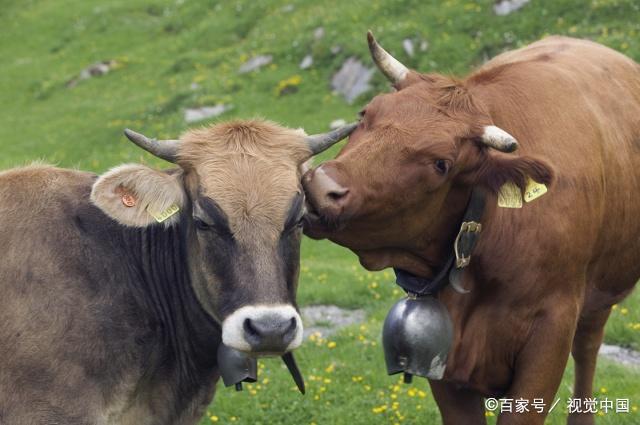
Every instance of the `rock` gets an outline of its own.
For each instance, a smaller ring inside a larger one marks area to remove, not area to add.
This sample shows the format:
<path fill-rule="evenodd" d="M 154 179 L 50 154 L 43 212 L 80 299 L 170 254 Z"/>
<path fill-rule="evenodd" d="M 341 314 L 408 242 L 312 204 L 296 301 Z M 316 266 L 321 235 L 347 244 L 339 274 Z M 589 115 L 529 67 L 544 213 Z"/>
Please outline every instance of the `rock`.
<path fill-rule="evenodd" d="M 311 67 L 313 63 L 313 58 L 311 54 L 307 54 L 300 63 L 299 67 L 303 70 L 307 69 Z"/>
<path fill-rule="evenodd" d="M 640 367 L 640 352 L 631 349 L 618 346 L 614 345 L 602 344 L 599 350 L 599 354 L 606 358 L 627 366 L 631 366 Z"/>
<path fill-rule="evenodd" d="M 494 13 L 499 16 L 504 16 L 509 14 L 521 8 L 531 0 L 497 0 L 493 7 Z"/>
<path fill-rule="evenodd" d="M 352 310 L 340 308 L 334 305 L 317 305 L 304 307 L 301 310 L 304 326 L 304 336 L 305 338 L 314 333 L 320 333 L 322 337 L 326 337 L 335 333 L 344 327 L 363 322 L 366 316 L 364 310 L 358 309 Z"/>
<path fill-rule="evenodd" d="M 107 60 L 95 63 L 82 70 L 78 76 L 74 78 L 67 82 L 66 86 L 70 88 L 75 87 L 80 81 L 89 79 L 93 77 L 100 76 L 106 74 L 118 65 L 115 60 Z"/>
<path fill-rule="evenodd" d="M 342 119 L 335 119 L 337 120 L 333 120 L 329 125 L 330 129 L 333 130 L 334 130 L 341 127 L 346 125 L 347 124 L 346 120 Z"/>
<path fill-rule="evenodd" d="M 313 35 L 315 40 L 319 40 L 323 38 L 325 34 L 325 31 L 323 27 L 319 27 L 315 29 Z"/>
<path fill-rule="evenodd" d="M 293 11 L 295 8 L 296 7 L 292 4 L 287 4 L 281 8 L 281 11 L 285 13 L 289 13 Z"/>
<path fill-rule="evenodd" d="M 200 86 L 197 82 L 192 82 L 190 85 L 190 89 L 196 91 L 194 90 L 198 90 L 200 87 Z"/>
<path fill-rule="evenodd" d="M 404 39 L 402 43 L 403 47 L 405 51 L 409 57 L 413 57 L 415 52 L 414 51 L 414 44 L 412 40 L 410 39 Z"/>
<path fill-rule="evenodd" d="M 340 69 L 332 78 L 331 85 L 333 90 L 341 94 L 348 103 L 352 103 L 357 97 L 366 92 L 371 88 L 370 81 L 374 72 L 374 68 L 366 68 L 360 61 L 352 56 L 345 61 Z"/>
<path fill-rule="evenodd" d="M 335 56 L 336 55 L 342 51 L 342 47 L 339 45 L 335 45 L 330 48 L 330 52 Z"/>
<path fill-rule="evenodd" d="M 238 71 L 241 74 L 247 73 L 258 69 L 262 67 L 271 63 L 273 58 L 271 55 L 259 55 L 251 58 L 241 65 Z"/>
<path fill-rule="evenodd" d="M 185 111 L 184 118 L 187 123 L 190 123 L 218 116 L 231 109 L 232 109 L 232 105 L 218 104 L 214 106 L 207 106 L 196 108 L 187 108 Z"/>
<path fill-rule="evenodd" d="M 429 47 L 429 43 L 425 40 L 421 41 L 419 48 L 421 52 L 423 52 L 427 51 L 428 47 Z"/>

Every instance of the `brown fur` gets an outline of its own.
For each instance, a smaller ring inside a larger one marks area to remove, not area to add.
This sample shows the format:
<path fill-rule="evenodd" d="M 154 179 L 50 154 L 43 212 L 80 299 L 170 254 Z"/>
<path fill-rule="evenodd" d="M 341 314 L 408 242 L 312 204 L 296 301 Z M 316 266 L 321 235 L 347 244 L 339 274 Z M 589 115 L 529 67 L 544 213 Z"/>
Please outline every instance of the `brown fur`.
<path fill-rule="evenodd" d="M 640 201 L 633 196 L 640 185 L 640 66 L 625 56 L 592 42 L 561 37 L 551 37 L 497 57 L 466 78 L 458 80 L 439 75 L 411 72 L 395 93 L 379 95 L 366 107 L 363 121 L 335 160 L 323 164 L 324 172 L 349 191 L 349 197 L 331 219 L 341 225 L 332 228 L 323 224 L 330 220 L 312 221 L 306 232 L 313 237 L 326 237 L 354 250 L 368 269 L 399 267 L 424 276 L 432 276 L 449 254 L 473 185 L 489 189 L 481 237 L 463 282 L 472 292 L 463 296 L 446 288 L 440 295 L 454 320 L 455 334 L 444 381 L 430 382 L 445 424 L 485 424 L 482 396 L 541 398 L 550 404 L 554 398 L 572 345 L 576 368 L 575 397 L 591 397 L 597 352 L 610 306 L 627 296 L 640 276 L 637 254 L 640 250 Z M 494 193 L 508 180 L 522 186 L 527 175 L 550 186 L 547 194 L 520 209 L 498 208 Z M 521 148 L 513 154 L 499 153 L 480 145 L 482 127 L 491 124 L 501 127 L 517 139 Z M 544 414 L 501 415 L 500 424 L 543 424 Z M 446 177 L 433 171 L 437 159 L 450 161 L 452 167 Z M 593 424 L 593 415 L 572 415 L 570 423 Z M 313 170 L 304 176 L 305 188 L 313 188 Z M 312 204 L 319 204 L 310 189 L 307 195 Z M 393 135 L 383 130 L 391 125 L 398 129 Z M 320 216 L 330 212 L 319 207 Z"/>

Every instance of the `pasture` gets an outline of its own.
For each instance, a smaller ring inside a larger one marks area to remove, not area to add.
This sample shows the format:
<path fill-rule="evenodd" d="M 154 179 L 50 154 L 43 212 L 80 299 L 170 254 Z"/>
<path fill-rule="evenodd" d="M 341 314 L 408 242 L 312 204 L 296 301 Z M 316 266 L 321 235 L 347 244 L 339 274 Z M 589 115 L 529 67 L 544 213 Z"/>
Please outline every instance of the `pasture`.
<path fill-rule="evenodd" d="M 224 104 L 232 107 L 215 120 L 263 116 L 289 126 L 303 126 L 309 133 L 325 131 L 334 119 L 351 120 L 374 93 L 388 89 L 383 76 L 374 73 L 371 90 L 349 104 L 330 90 L 331 77 L 347 58 L 354 56 L 371 68 L 365 37 L 367 29 L 372 29 L 381 43 L 406 64 L 422 71 L 432 70 L 460 75 L 498 53 L 521 46 L 550 33 L 594 39 L 640 61 L 640 5 L 635 0 L 536 0 L 506 17 L 494 16 L 491 0 L 400 1 L 396 0 L 341 1 L 277 0 L 254 1 L 128 0 L 85 1 L 81 0 L 4 0 L 0 9 L 0 168 L 4 169 L 37 160 L 99 172 L 126 161 L 168 166 L 125 141 L 122 131 L 126 126 L 158 138 L 173 138 L 188 127 L 184 119 L 184 108 Z M 361 308 L 367 312 L 366 322 L 346 328 L 329 339 L 315 338 L 306 341 L 296 355 L 307 382 L 307 394 L 301 397 L 280 361 L 261 360 L 260 380 L 239 393 L 219 385 L 215 401 L 200 424 L 438 424 L 439 416 L 426 380 L 416 378 L 412 385 L 403 385 L 397 377 L 386 377 L 380 339 L 382 321 L 391 305 L 402 296 L 390 270 L 371 274 L 360 267 L 354 254 L 328 242 L 304 239 L 299 292 L 300 305 L 333 304 L 345 308 Z M 595 382 L 596 398 L 630 398 L 629 414 L 604 413 L 597 419 L 600 424 L 640 424 L 640 371 L 601 359 Z M 606 343 L 640 349 L 640 293 L 636 290 L 626 301 L 615 308 L 607 326 Z M 552 424 L 565 423 L 566 402 L 573 382 L 570 363 L 557 397 L 561 401 L 547 421 Z M 90 64 L 108 60 L 116 61 L 108 74 L 66 85 Z M 238 67 L 259 53 L 272 55 L 272 62 L 254 72 L 238 74 Z M 428 42 L 428 47 L 410 57 L 401 47 L 404 38 Z M 303 71 L 298 65 L 306 54 L 313 55 L 313 66 Z M 320 161 L 336 154 L 336 146 L 315 160 Z M 313 35 L 318 26 L 324 29 L 323 37 Z M 201 121 L 190 126 L 199 126 L 212 121 Z"/>

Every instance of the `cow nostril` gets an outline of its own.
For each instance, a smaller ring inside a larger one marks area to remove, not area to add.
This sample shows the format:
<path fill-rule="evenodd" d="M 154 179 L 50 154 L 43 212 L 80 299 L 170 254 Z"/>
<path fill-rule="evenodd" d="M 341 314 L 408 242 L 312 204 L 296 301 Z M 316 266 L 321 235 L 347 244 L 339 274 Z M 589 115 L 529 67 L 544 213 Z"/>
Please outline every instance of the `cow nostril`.
<path fill-rule="evenodd" d="M 252 323 L 251 319 L 248 318 L 244 320 L 243 326 L 245 333 L 251 336 L 256 336 L 256 337 L 260 335 L 260 332 L 256 329 Z"/>
<path fill-rule="evenodd" d="M 295 318 L 292 317 L 290 320 L 290 324 L 289 325 L 285 332 L 285 334 L 287 334 L 296 330 L 297 326 L 297 322 Z"/>
<path fill-rule="evenodd" d="M 345 198 L 349 191 L 348 189 L 344 188 L 339 188 L 341 189 L 336 189 L 332 190 L 327 193 L 327 197 L 331 200 L 335 202 L 337 202 Z"/>

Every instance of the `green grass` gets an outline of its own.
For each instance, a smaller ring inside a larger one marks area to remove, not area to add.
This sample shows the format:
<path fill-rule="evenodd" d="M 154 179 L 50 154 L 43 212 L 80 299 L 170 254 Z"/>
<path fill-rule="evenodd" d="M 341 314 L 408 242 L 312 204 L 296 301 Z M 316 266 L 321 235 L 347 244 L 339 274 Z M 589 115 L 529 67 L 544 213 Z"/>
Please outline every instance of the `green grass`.
<path fill-rule="evenodd" d="M 505 19 L 491 14 L 492 1 L 358 0 L 352 1 L 268 0 L 208 1 L 170 0 L 3 0 L 0 9 L 0 123 L 1 169 L 38 159 L 100 172 L 123 161 L 141 161 L 158 165 L 164 164 L 124 141 L 121 130 L 127 126 L 157 137 L 174 137 L 187 128 L 183 120 L 183 108 L 220 102 L 232 103 L 235 107 L 219 119 L 261 116 L 314 132 L 327 130 L 327 123 L 336 118 L 352 119 L 373 92 L 387 90 L 387 83 L 377 73 L 373 91 L 350 105 L 330 92 L 329 79 L 346 57 L 355 56 L 370 64 L 364 33 L 371 28 L 383 45 L 406 64 L 417 69 L 462 75 L 488 57 L 526 44 L 548 34 L 563 34 L 594 39 L 640 60 L 640 10 L 636 0 L 575 0 L 535 1 Z M 296 393 L 291 380 L 278 361 L 265 360 L 260 382 L 241 394 L 221 387 L 210 411 L 218 417 L 218 423 L 257 424 L 331 424 L 438 423 L 438 412 L 425 380 L 396 388 L 398 377 L 386 377 L 379 340 L 381 322 L 391 304 L 400 296 L 389 273 L 370 274 L 360 268 L 354 255 L 330 243 L 305 241 L 299 298 L 302 305 L 325 303 L 366 310 L 369 320 L 363 325 L 346 329 L 334 338 L 335 348 L 329 348 L 326 341 L 307 342 L 297 354 L 310 391 L 303 397 Z M 640 349 L 640 294 L 638 290 L 614 311 L 607 329 L 606 341 Z M 606 389 L 609 398 L 628 397 L 637 408 L 640 403 L 640 372 L 601 361 L 595 387 Z M 105 76 L 82 82 L 70 90 L 64 84 L 92 62 L 115 58 L 120 66 Z M 273 64 L 251 74 L 238 75 L 235 70 L 248 58 L 256 54 L 273 54 Z M 429 50 L 409 59 L 399 45 L 404 37 L 428 40 Z M 640 413 L 625 415 L 608 414 L 598 421 L 603 424 L 630 424 L 640 422 Z M 278 96 L 278 84 L 299 75 L 296 93 Z M 315 66 L 304 72 L 297 65 L 307 52 L 313 52 Z M 569 366 L 559 397 L 568 398 L 572 370 Z M 327 30 L 323 39 L 314 41 L 313 30 L 321 25 Z M 552 424 L 564 423 L 562 410 L 551 415 Z M 334 44 L 343 48 L 335 57 L 329 51 Z M 331 157 L 339 148 L 333 148 L 319 159 Z M 284 5 L 293 5 L 293 11 L 283 11 Z M 192 82 L 200 85 L 199 90 L 190 89 Z"/>

